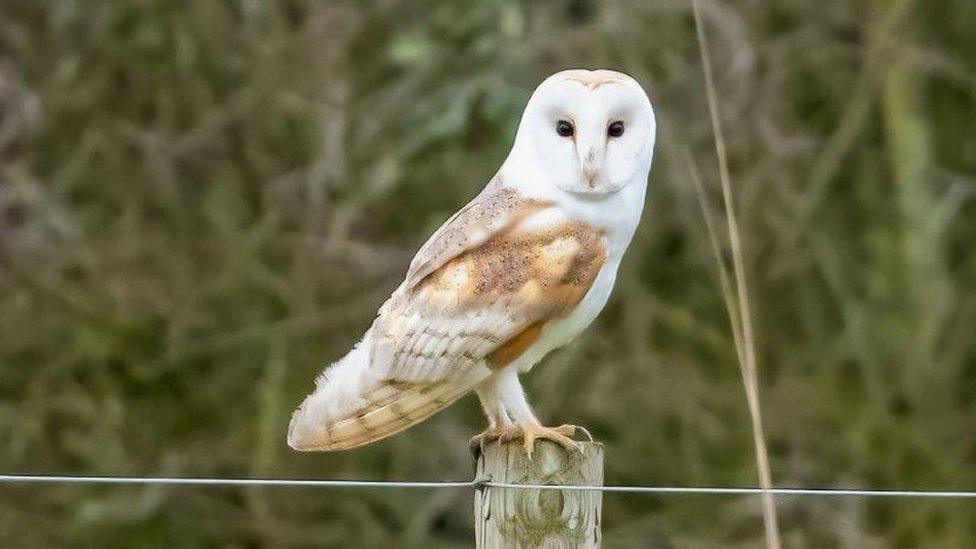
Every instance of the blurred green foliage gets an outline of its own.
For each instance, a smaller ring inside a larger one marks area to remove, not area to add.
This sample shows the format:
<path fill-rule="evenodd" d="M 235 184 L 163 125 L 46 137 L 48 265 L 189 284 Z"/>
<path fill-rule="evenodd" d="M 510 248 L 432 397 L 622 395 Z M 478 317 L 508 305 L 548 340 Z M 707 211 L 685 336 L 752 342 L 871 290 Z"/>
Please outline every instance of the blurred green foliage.
<path fill-rule="evenodd" d="M 689 1 L 416 2 L 3 0 L 0 11 L 0 467 L 5 472 L 466 480 L 473 472 L 465 441 L 483 426 L 475 399 L 469 398 L 406 434 L 348 453 L 298 455 L 283 444 L 288 417 L 320 369 L 357 340 L 427 234 L 480 189 L 504 158 L 529 91 L 548 74 L 567 67 L 610 67 L 633 74 L 651 92 L 661 129 L 645 218 L 621 271 L 614 299 L 583 340 L 555 354 L 526 379 L 542 418 L 586 424 L 608 447 L 608 484 L 755 485 L 756 477 L 745 400 L 702 218 L 689 182 L 686 150 L 716 189 L 714 156 Z M 970 0 L 707 2 L 702 3 L 715 61 L 758 332 L 762 397 L 775 483 L 786 485 L 976 490 L 976 32 L 976 5 Z M 471 494 L 465 491 L 249 490 L 145 487 L 1 486 L 0 543 L 6 547 L 236 546 L 451 547 L 471 544 Z M 976 506 L 969 502 L 783 498 L 778 502 L 784 539 L 789 547 L 968 547 L 976 537 Z M 608 547 L 755 547 L 763 540 L 758 500 L 753 497 L 606 495 L 604 535 Z"/>

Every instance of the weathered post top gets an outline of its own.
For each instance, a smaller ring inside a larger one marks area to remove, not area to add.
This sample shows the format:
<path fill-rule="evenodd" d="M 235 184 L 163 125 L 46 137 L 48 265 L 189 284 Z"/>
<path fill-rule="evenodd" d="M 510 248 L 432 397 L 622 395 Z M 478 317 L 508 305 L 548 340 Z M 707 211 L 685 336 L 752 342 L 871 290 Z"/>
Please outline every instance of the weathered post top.
<path fill-rule="evenodd" d="M 483 549 L 541 547 L 559 548 L 595 548 L 600 546 L 602 493 L 598 491 L 565 490 L 515 489 L 487 487 L 475 493 L 475 520 L 476 548 Z M 582 485 L 603 486 L 603 445 L 595 442 L 579 442 L 581 452 L 569 451 L 550 441 L 538 441 L 531 460 L 520 443 L 486 445 L 477 462 L 477 476 L 496 482 L 519 484 Z"/>

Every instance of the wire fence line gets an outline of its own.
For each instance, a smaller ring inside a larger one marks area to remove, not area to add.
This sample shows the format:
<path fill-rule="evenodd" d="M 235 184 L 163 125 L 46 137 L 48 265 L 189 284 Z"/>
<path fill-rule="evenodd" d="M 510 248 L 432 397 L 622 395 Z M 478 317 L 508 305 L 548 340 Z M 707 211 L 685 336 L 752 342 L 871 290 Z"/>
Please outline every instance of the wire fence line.
<path fill-rule="evenodd" d="M 148 477 L 48 475 L 0 474 L 0 483 L 85 484 L 211 486 L 303 487 L 324 488 L 435 489 L 483 489 L 490 488 L 507 489 L 570 490 L 627 493 L 712 495 L 760 495 L 767 492 L 776 496 L 863 497 L 910 498 L 976 499 L 976 491 L 955 491 L 815 488 L 773 488 L 766 490 L 756 487 L 691 487 L 669 486 L 602 486 L 519 484 L 496 482 L 484 478 L 467 481 L 378 481 L 266 478 Z"/>
<path fill-rule="evenodd" d="M 405 481 L 372 481 L 308 479 L 262 478 L 210 478 L 188 477 L 134 477 L 110 476 L 37 475 L 20 475 L 2 474 L 0 478 L 0 483 L 46 483 L 91 484 L 170 485 L 242 486 L 345 488 L 472 488 L 480 485 L 478 481 L 460 481 L 456 482 L 444 481 L 423 482 Z"/>

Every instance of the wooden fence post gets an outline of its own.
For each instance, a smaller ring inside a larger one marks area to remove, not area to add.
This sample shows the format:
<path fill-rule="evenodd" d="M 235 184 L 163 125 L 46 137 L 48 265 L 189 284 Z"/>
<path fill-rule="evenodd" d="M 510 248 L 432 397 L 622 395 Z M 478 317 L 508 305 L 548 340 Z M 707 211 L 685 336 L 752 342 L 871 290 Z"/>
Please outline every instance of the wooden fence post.
<path fill-rule="evenodd" d="M 514 489 L 485 487 L 476 491 L 474 504 L 476 547 L 482 549 L 542 547 L 561 548 L 598 548 L 601 542 L 602 495 L 601 491 Z M 496 482 L 523 484 L 603 485 L 603 445 L 595 442 L 580 442 L 582 452 L 568 452 L 558 445 L 548 441 L 537 441 L 531 461 L 520 443 L 486 445 L 477 462 L 477 476 Z"/>

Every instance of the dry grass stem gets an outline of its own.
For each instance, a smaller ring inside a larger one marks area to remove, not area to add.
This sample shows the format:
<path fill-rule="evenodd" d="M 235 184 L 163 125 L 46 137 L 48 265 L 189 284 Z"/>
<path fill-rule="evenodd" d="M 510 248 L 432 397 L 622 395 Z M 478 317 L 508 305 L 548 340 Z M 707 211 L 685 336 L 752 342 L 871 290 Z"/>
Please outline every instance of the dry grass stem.
<path fill-rule="evenodd" d="M 752 425 L 758 473 L 761 487 L 768 490 L 772 485 L 767 449 L 765 444 L 759 396 L 754 335 L 745 276 L 742 244 L 734 209 L 725 142 L 718 107 L 718 102 L 698 0 L 693 0 L 697 36 L 706 85 L 707 96 L 720 173 L 720 179 L 726 214 L 733 261 L 733 269 L 738 297 L 738 319 L 741 335 L 735 338 L 741 340 L 739 352 L 740 364 Z M 779 549 L 780 545 L 775 503 L 772 494 L 765 492 L 763 496 L 763 512 L 767 546 L 773 549 Z M 729 315 L 734 330 L 736 324 L 735 315 Z M 709 214 L 705 210 L 706 220 Z M 732 292 L 725 291 L 727 296 Z"/>

